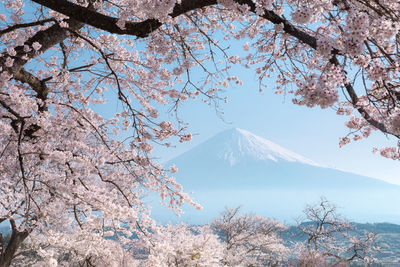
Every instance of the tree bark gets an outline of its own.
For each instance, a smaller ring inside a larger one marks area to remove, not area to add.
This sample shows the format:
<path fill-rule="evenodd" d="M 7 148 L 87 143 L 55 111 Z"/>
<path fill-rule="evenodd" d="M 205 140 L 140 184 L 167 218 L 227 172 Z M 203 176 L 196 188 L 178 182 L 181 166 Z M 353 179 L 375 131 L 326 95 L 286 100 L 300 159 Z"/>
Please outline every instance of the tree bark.
<path fill-rule="evenodd" d="M 117 26 L 118 19 L 113 17 L 108 16 L 87 8 L 70 2 L 66 0 L 31 0 L 34 2 L 63 14 L 80 22 L 111 33 L 123 35 L 131 35 L 143 38 L 147 36 L 152 32 L 158 29 L 163 24 L 155 19 L 148 19 L 142 22 L 126 22 L 124 30 Z M 181 4 L 177 4 L 170 15 L 171 17 L 175 17 L 196 9 L 217 4 L 218 0 L 182 0 Z"/>
<path fill-rule="evenodd" d="M 1 250 L 0 259 L 0 267 L 6 267 L 10 266 L 13 259 L 18 249 L 24 240 L 28 237 L 29 233 L 27 230 L 21 232 L 17 230 L 16 224 L 14 220 L 10 218 L 10 223 L 12 230 L 12 234 L 6 248 L 2 251 Z"/>

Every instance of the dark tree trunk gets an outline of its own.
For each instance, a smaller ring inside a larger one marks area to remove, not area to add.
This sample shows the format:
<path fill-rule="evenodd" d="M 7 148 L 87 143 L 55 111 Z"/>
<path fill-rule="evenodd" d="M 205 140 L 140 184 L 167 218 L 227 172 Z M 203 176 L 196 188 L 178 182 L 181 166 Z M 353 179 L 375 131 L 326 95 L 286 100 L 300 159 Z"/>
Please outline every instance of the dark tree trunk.
<path fill-rule="evenodd" d="M 17 230 L 15 222 L 12 218 L 10 222 L 10 223 L 12 230 L 11 238 L 10 239 L 6 247 L 5 245 L 2 236 L 0 241 L 1 245 L 0 258 L 0 267 L 7 267 L 11 265 L 11 263 L 15 256 L 18 249 L 24 240 L 28 237 L 29 233 L 28 231 L 23 231 L 21 232 Z"/>

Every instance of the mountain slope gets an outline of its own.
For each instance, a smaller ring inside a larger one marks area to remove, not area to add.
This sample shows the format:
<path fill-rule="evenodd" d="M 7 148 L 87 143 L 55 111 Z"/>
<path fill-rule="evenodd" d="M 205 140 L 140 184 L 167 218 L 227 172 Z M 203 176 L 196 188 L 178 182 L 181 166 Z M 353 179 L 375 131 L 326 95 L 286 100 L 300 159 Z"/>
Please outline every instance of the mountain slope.
<path fill-rule="evenodd" d="M 400 224 L 400 209 L 396 208 L 400 200 L 400 187 L 380 180 L 321 166 L 313 161 L 280 146 L 270 141 L 240 129 L 232 129 L 218 134 L 207 141 L 168 162 L 166 166 L 175 165 L 179 170 L 176 176 L 177 181 L 183 185 L 184 191 L 193 192 L 193 196 L 205 209 L 200 213 L 185 207 L 186 213 L 184 217 L 188 222 L 201 223 L 213 217 L 226 206 L 233 206 L 242 205 L 246 209 L 262 215 L 290 221 L 300 214 L 306 203 L 317 202 L 320 196 L 324 196 L 342 208 L 345 215 L 351 219 L 362 222 L 378 222 L 387 221 Z"/>
<path fill-rule="evenodd" d="M 369 187 L 377 187 L 382 189 L 398 187 L 380 180 L 321 166 L 313 161 L 284 148 L 270 141 L 244 130 L 235 128 L 218 134 L 202 144 L 168 162 L 169 166 L 174 164 L 179 168 L 178 181 L 190 189 L 203 188 L 210 184 L 217 185 L 227 188 L 248 188 L 264 186 L 264 189 L 279 187 L 292 188 L 303 188 L 307 189 L 323 187 L 344 189 L 350 187 L 364 188 Z"/>

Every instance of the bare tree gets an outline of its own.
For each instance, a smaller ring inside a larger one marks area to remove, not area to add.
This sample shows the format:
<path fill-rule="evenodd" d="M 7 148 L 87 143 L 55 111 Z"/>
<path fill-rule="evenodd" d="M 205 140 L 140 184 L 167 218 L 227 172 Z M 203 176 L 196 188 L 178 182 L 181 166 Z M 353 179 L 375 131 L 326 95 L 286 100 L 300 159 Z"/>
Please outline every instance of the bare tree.
<path fill-rule="evenodd" d="M 318 266 L 327 264 L 337 266 L 347 266 L 350 261 L 359 261 L 368 264 L 376 260 L 372 257 L 373 251 L 377 249 L 375 245 L 376 235 L 365 231 L 363 236 L 358 236 L 354 234 L 356 229 L 352 224 L 337 213 L 337 207 L 322 196 L 318 204 L 312 205 L 307 205 L 303 212 L 305 216 L 305 221 L 299 223 L 298 228 L 306 237 L 306 242 L 302 246 L 298 244 L 297 251 L 299 254 L 300 266 Z"/>

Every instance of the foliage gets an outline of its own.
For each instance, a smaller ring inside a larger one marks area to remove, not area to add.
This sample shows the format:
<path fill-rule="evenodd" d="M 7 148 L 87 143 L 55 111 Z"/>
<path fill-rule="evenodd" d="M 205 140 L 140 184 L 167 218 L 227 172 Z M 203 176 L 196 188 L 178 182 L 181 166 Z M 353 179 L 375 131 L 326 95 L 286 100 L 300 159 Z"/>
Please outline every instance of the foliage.
<path fill-rule="evenodd" d="M 290 250 L 282 244 L 283 242 L 279 235 L 286 227 L 273 219 L 247 214 L 239 214 L 239 208 L 231 209 L 227 208 L 221 215 L 210 224 L 214 230 L 220 237 L 225 246 L 225 250 L 223 259 L 223 263 L 228 266 L 277 266 L 285 261 Z"/>
<path fill-rule="evenodd" d="M 333 204 L 322 198 L 319 203 L 307 206 L 303 213 L 305 218 L 297 227 L 297 231 L 307 238 L 303 240 L 291 241 L 282 239 L 282 233 L 288 228 L 273 219 L 240 212 L 240 208 L 226 209 L 208 225 L 193 227 L 182 225 L 159 227 L 146 244 L 149 251 L 145 257 L 144 266 L 240 266 L 244 267 L 259 266 L 347 266 L 351 264 L 361 264 L 365 266 L 378 262 L 374 257 L 377 248 L 375 235 L 369 232 L 356 234 L 354 227 L 336 213 L 336 208 Z"/>
<path fill-rule="evenodd" d="M 180 225 L 174 226 L 170 225 L 165 227 L 158 227 L 148 242 L 150 252 L 148 258 L 145 262 L 144 266 L 196 266 L 201 267 L 214 266 L 218 266 L 223 254 L 223 246 L 219 241 L 217 236 L 207 226 L 199 227 L 198 229 L 190 228 L 185 225 Z"/>
<path fill-rule="evenodd" d="M 186 202 L 200 208 L 182 189 L 170 174 L 177 168 L 166 169 L 152 160 L 151 153 L 154 144 L 169 146 L 174 139 L 183 142 L 192 139 L 185 123 L 179 120 L 166 121 L 158 114 L 169 104 L 174 116 L 182 101 L 199 98 L 206 103 L 216 103 L 222 98 L 220 91 L 233 83 L 241 83 L 238 76 L 228 74 L 232 66 L 238 64 L 254 68 L 262 89 L 266 87 L 265 81 L 271 73 L 277 73 L 278 93 L 287 90 L 294 95 L 293 103 L 310 107 L 335 107 L 339 115 L 355 113 L 346 125 L 352 132 L 341 140 L 340 145 L 369 136 L 373 130 L 400 137 L 399 88 L 399 17 L 400 3 L 396 0 L 278 0 L 106 0 L 1 0 L 0 25 L 0 129 L 0 222 L 9 221 L 12 231 L 10 242 L 0 256 L 0 266 L 9 266 L 25 238 L 44 235 L 48 241 L 38 240 L 38 244 L 50 243 L 56 247 L 71 241 L 70 247 L 80 250 L 75 254 L 90 258 L 85 252 L 89 245 L 91 252 L 102 251 L 107 242 L 99 242 L 104 236 L 117 235 L 122 249 L 129 246 L 130 235 L 149 236 L 149 230 L 156 227 L 150 216 L 150 210 L 142 201 L 143 193 L 158 192 L 165 205 L 179 212 L 182 204 Z M 248 55 L 243 58 L 229 55 L 216 36 L 222 35 L 225 40 L 233 39 L 242 40 Z M 103 117 L 95 110 L 107 101 L 115 104 L 115 111 Z M 400 159 L 399 146 L 380 149 L 384 157 Z M 204 74 L 198 81 L 193 80 L 192 72 Z"/>
<path fill-rule="evenodd" d="M 240 266 L 244 267 L 259 266 L 350 266 L 364 265 L 379 262 L 373 257 L 377 249 L 375 242 L 375 235 L 369 232 L 357 233 L 347 226 L 347 222 L 331 212 L 329 208 L 335 206 L 323 199 L 321 203 L 305 208 L 305 221 L 298 225 L 296 232 L 304 234 L 298 239 L 282 238 L 283 231 L 287 231 L 287 227 L 272 219 L 240 212 L 239 208 L 225 210 L 209 224 L 198 226 L 189 226 L 184 224 L 160 226 L 154 227 L 146 238 L 134 238 L 122 249 L 116 241 L 111 239 L 99 238 L 94 235 L 90 237 L 84 236 L 68 236 L 70 240 L 64 243 L 56 242 L 55 239 L 63 240 L 67 239 L 52 233 L 36 235 L 32 234 L 26 239 L 13 261 L 12 266 L 124 266 L 128 267 L 161 266 Z M 322 221 L 310 214 L 310 209 L 327 217 Z M 92 242 L 87 242 L 89 238 L 93 238 Z"/>

